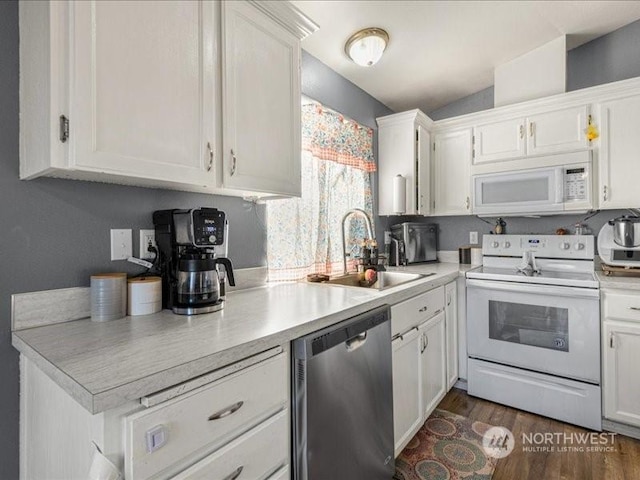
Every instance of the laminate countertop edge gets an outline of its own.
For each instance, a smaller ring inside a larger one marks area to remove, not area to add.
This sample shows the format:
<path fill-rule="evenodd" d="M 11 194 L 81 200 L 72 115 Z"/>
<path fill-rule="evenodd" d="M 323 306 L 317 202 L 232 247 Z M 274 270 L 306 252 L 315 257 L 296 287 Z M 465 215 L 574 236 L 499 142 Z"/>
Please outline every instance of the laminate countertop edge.
<path fill-rule="evenodd" d="M 283 346 L 295 339 L 385 304 L 396 304 L 427 291 L 455 280 L 474 267 L 452 264 L 426 264 L 393 269 L 415 273 L 436 273 L 431 276 L 380 292 L 337 286 L 294 284 L 282 287 L 268 286 L 229 294 L 228 318 L 219 318 L 212 314 L 200 324 L 197 319 L 192 322 L 164 310 L 157 320 L 130 318 L 99 324 L 87 319 L 17 331 L 12 334 L 12 344 L 90 413 L 96 414 L 234 363 L 242 359 L 277 346 Z M 229 336 L 239 340 L 226 346 L 224 338 L 212 338 L 210 343 L 198 337 L 199 329 L 210 335 L 224 328 L 229 330 Z M 290 314 L 284 305 L 258 305 L 265 298 L 291 304 L 291 318 L 282 319 Z M 170 357 L 164 360 L 166 368 L 153 364 L 155 350 Z M 174 332 L 187 332 L 189 337 L 182 350 Z M 260 315 L 265 309 L 266 327 L 253 317 Z M 247 318 L 241 318 L 240 312 L 248 311 Z M 113 336 L 113 352 L 109 347 Z M 145 328 L 151 333 L 144 337 Z M 329 298 L 326 306 L 321 303 Z M 80 346 L 72 345 L 79 340 Z M 100 362 L 95 358 L 104 357 Z"/>

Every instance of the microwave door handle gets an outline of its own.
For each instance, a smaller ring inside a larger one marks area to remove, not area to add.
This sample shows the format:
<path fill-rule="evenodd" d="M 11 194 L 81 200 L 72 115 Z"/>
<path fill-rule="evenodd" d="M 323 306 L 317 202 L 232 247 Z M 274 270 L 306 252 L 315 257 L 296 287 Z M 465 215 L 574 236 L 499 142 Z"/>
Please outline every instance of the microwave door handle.
<path fill-rule="evenodd" d="M 557 171 L 558 175 L 556 181 L 556 199 L 555 204 L 564 204 L 564 191 L 565 181 L 564 168 L 560 167 Z"/>

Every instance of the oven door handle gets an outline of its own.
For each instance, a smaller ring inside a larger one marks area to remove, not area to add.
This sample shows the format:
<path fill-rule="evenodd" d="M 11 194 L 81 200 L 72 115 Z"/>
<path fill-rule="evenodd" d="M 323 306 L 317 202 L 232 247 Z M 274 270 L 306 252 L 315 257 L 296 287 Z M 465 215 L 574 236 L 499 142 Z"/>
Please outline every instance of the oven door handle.
<path fill-rule="evenodd" d="M 542 294 L 551 296 L 564 297 L 599 298 L 600 294 L 598 289 L 582 288 L 562 286 L 556 286 L 522 283 L 468 279 L 466 281 L 467 288 L 472 287 L 488 290 L 512 292 L 535 294 Z"/>

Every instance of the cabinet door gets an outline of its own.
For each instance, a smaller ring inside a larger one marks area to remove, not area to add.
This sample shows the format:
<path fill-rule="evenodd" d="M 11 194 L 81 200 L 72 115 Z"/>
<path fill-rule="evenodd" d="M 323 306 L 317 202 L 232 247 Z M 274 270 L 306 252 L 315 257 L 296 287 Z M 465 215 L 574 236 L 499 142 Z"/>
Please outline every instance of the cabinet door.
<path fill-rule="evenodd" d="M 585 149 L 589 148 L 589 142 L 586 137 L 586 132 L 588 116 L 588 106 L 581 106 L 530 116 L 527 120 L 527 155 L 544 155 Z"/>
<path fill-rule="evenodd" d="M 427 418 L 446 394 L 447 387 L 446 368 L 446 352 L 445 313 L 441 312 L 435 317 L 419 327 L 420 335 L 421 353 L 420 357 L 421 371 L 422 404 L 423 420 Z"/>
<path fill-rule="evenodd" d="M 215 148 L 213 103 L 215 83 L 214 68 L 216 46 L 214 4 L 210 2 L 179 1 L 148 2 L 144 1 L 108 2 L 91 0 L 71 3 L 72 44 L 72 107 L 70 118 L 71 165 L 74 169 L 140 178 L 150 183 L 156 181 L 203 186 L 214 184 L 213 153 Z"/>
<path fill-rule="evenodd" d="M 416 328 L 397 338 L 392 342 L 393 355 L 392 359 L 393 367 L 393 397 L 394 419 L 394 434 L 395 456 L 397 457 L 418 429 L 422 422 L 421 387 L 420 355 L 421 337 Z"/>
<path fill-rule="evenodd" d="M 432 168 L 430 158 L 430 153 L 431 137 L 429 132 L 422 126 L 416 127 L 416 166 L 418 174 L 417 197 L 417 213 L 428 216 L 431 212 L 432 199 L 431 174 Z"/>
<path fill-rule="evenodd" d="M 479 126 L 474 128 L 474 156 L 473 163 L 478 164 L 522 157 L 525 155 L 525 119 L 519 118 Z"/>
<path fill-rule="evenodd" d="M 458 379 L 458 336 L 457 301 L 457 291 L 456 280 L 445 286 L 445 306 L 446 352 L 447 390 L 451 389 Z"/>
<path fill-rule="evenodd" d="M 462 215 L 471 213 L 470 187 L 471 183 L 470 173 L 472 150 L 471 129 L 436 134 L 434 141 L 434 162 L 435 172 L 434 193 L 435 197 L 434 206 L 434 215 Z"/>
<path fill-rule="evenodd" d="M 604 416 L 609 419 L 640 427 L 640 380 L 637 373 L 637 367 L 640 362 L 640 325 L 629 324 L 624 322 L 612 322 L 604 321 L 603 358 Z"/>
<path fill-rule="evenodd" d="M 229 188 L 248 191 L 299 196 L 301 187 L 300 76 L 300 43 L 296 37 L 252 6 L 247 2 L 222 2 L 223 56 L 223 113 L 224 119 L 223 186 Z"/>
<path fill-rule="evenodd" d="M 599 189 L 600 208 L 606 209 L 640 207 L 640 191 L 637 180 L 640 175 L 640 95 L 636 95 L 601 104 L 599 114 L 601 126 L 599 161 L 600 166 Z"/>

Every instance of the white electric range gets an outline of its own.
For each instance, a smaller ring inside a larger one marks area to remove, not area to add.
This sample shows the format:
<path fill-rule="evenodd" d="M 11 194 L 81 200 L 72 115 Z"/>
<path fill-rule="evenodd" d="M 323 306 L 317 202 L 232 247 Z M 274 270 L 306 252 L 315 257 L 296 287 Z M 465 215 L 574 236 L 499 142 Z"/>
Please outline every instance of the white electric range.
<path fill-rule="evenodd" d="M 600 322 L 599 285 L 594 273 L 594 236 L 520 235 L 485 235 L 483 239 L 483 267 L 467 273 L 468 393 L 475 396 L 597 430 L 601 429 L 600 364 Z"/>

